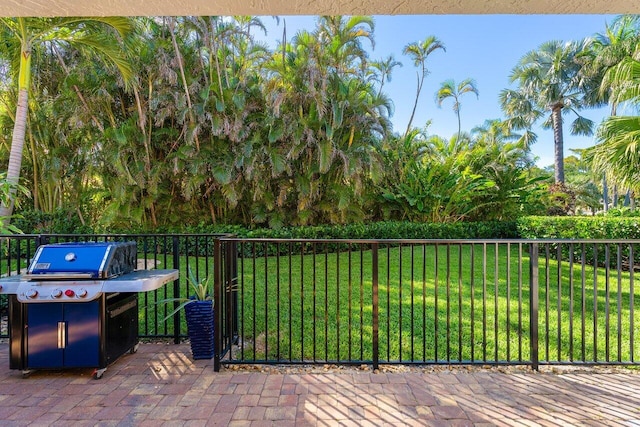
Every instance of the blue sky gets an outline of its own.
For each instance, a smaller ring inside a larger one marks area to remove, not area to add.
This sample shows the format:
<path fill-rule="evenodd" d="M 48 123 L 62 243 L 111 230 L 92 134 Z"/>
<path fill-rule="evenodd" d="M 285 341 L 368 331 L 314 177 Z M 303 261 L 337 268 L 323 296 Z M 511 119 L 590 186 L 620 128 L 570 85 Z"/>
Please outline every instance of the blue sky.
<path fill-rule="evenodd" d="M 425 82 L 413 125 L 422 127 L 428 120 L 433 120 L 428 133 L 449 137 L 457 132 L 457 121 L 450 100 L 445 100 L 440 109 L 433 98 L 443 80 L 452 79 L 458 82 L 466 78 L 475 79 L 479 92 L 479 100 L 471 93 L 461 98 L 461 112 L 462 128 L 467 131 L 489 119 L 504 118 L 498 99 L 499 92 L 510 85 L 509 76 L 512 69 L 525 53 L 550 40 L 577 40 L 605 31 L 605 24 L 613 21 L 614 15 L 410 15 L 406 16 L 374 16 L 375 24 L 374 35 L 376 44 L 370 55 L 371 59 L 382 59 L 392 54 L 403 66 L 395 69 L 391 82 L 386 83 L 384 89 L 394 102 L 395 110 L 391 119 L 397 132 L 405 131 L 416 94 L 416 69 L 409 57 L 403 55 L 402 50 L 408 43 L 423 40 L 432 34 L 443 42 L 447 52 L 435 51 L 426 62 L 430 73 Z M 262 18 L 268 29 L 268 42 L 272 48 L 282 37 L 283 22 L 286 22 L 288 40 L 292 39 L 299 29 L 314 29 L 316 17 L 310 16 L 280 16 L 280 24 L 270 17 Z M 550 131 L 535 129 L 539 140 L 531 149 L 540 167 L 553 165 L 553 137 Z M 565 156 L 571 155 L 570 148 L 584 148 L 594 144 L 593 137 L 570 136 L 568 124 L 564 126 L 565 142 Z M 584 110 L 583 115 L 598 123 L 605 117 L 608 109 Z M 565 123 L 572 121 L 575 116 L 566 116 Z"/>

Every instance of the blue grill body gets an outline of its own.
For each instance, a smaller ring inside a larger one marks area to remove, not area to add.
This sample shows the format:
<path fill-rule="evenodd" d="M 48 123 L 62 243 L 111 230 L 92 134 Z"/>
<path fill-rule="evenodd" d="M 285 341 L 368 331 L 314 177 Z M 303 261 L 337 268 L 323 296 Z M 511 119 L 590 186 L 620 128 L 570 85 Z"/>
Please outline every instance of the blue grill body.
<path fill-rule="evenodd" d="M 106 279 L 130 272 L 135 269 L 137 257 L 135 242 L 75 242 L 71 243 L 50 244 L 39 247 L 28 270 L 27 275 L 33 278 L 46 278 L 49 274 L 53 277 L 74 275 L 89 279 Z"/>
<path fill-rule="evenodd" d="M 11 352 L 10 367 L 28 372 L 33 369 L 50 369 L 96 367 L 94 374 L 98 379 L 109 364 L 127 351 L 134 352 L 138 342 L 138 304 L 136 292 L 101 292 L 102 284 L 110 279 L 115 280 L 135 270 L 137 258 L 136 242 L 74 242 L 44 245 L 39 247 L 24 277 L 29 280 L 23 283 L 34 293 L 21 295 L 20 291 L 18 296 L 28 298 L 30 294 L 36 302 L 23 303 L 12 295 L 10 299 L 10 315 L 12 319 L 10 342 Z M 88 290 L 80 295 L 82 288 Z M 87 302 L 81 298 L 86 294 Z M 65 296 L 64 290 L 70 293 Z"/>

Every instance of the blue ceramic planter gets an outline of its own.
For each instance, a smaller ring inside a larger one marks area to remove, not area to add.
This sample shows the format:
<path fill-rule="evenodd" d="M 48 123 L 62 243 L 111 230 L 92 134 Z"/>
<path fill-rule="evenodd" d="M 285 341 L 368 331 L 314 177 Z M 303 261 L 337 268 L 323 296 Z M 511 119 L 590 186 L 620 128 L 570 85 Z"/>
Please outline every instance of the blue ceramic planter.
<path fill-rule="evenodd" d="M 214 320 L 213 301 L 209 300 L 203 301 L 194 301 L 184 306 L 185 314 L 193 359 L 211 359 L 214 354 Z"/>

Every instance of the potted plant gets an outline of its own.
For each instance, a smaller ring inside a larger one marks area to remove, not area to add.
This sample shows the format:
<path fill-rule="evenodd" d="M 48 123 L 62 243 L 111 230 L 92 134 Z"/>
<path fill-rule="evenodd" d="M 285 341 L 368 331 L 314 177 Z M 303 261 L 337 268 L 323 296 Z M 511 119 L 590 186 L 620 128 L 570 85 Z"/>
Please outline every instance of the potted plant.
<path fill-rule="evenodd" d="M 194 359 L 211 359 L 214 354 L 214 307 L 213 290 L 211 277 L 207 277 L 199 281 L 189 267 L 187 278 L 193 294 L 187 298 L 171 298 L 159 301 L 158 304 L 176 302 L 181 304 L 163 319 L 165 320 L 170 318 L 182 309 L 184 309 L 192 355 Z"/>

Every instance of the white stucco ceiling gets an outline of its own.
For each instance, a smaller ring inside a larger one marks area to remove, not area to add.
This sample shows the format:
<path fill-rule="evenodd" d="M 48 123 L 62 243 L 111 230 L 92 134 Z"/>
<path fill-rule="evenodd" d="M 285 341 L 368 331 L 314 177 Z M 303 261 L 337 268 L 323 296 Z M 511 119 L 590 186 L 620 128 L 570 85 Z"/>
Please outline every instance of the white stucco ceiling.
<path fill-rule="evenodd" d="M 418 14 L 603 14 L 640 13 L 640 0 L 349 0 L 189 0 L 0 0 L 0 16 L 76 16 L 201 15 L 348 15 L 358 14 L 377 15 Z"/>

